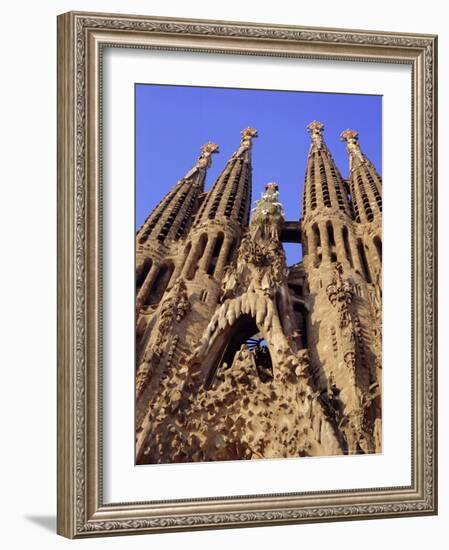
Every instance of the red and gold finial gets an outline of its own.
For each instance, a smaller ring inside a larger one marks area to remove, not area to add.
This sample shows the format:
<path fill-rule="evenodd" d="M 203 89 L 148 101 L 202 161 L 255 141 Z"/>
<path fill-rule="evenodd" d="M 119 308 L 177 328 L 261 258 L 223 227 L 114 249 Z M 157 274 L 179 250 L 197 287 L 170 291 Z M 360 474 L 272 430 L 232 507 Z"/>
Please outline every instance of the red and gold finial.
<path fill-rule="evenodd" d="M 219 153 L 219 147 L 216 143 L 212 142 L 208 142 L 201 147 L 202 154 L 205 155 L 216 153 Z"/>
<path fill-rule="evenodd" d="M 240 142 L 240 146 L 244 145 L 243 146 L 248 149 L 251 146 L 253 138 L 257 137 L 257 130 L 254 128 L 248 128 L 250 127 L 246 128 L 240 132 L 242 136 L 242 141 Z"/>
<path fill-rule="evenodd" d="M 312 143 L 311 147 L 311 151 L 321 150 L 323 147 L 323 136 L 324 124 L 315 120 L 308 124 L 307 129 L 311 136 Z"/>
<path fill-rule="evenodd" d="M 307 131 L 312 134 L 322 134 L 322 133 L 324 129 L 324 124 L 318 121 L 314 120 L 307 126 Z"/>
<path fill-rule="evenodd" d="M 341 141 L 345 141 L 350 142 L 358 141 L 358 137 L 359 135 L 358 131 L 352 129 L 348 129 L 344 131 L 340 134 Z"/>
<path fill-rule="evenodd" d="M 346 142 L 346 148 L 349 155 L 349 162 L 350 170 L 352 171 L 354 167 L 365 161 L 364 156 L 360 149 L 359 138 L 359 133 L 355 130 L 351 129 L 347 129 L 340 134 L 341 140 Z"/>
<path fill-rule="evenodd" d="M 201 154 L 198 159 L 196 165 L 199 168 L 206 168 L 210 167 L 212 162 L 212 157 L 211 159 L 212 154 L 219 153 L 219 148 L 217 144 L 212 142 L 208 142 L 201 147 Z"/>
<path fill-rule="evenodd" d="M 258 134 L 256 129 L 251 127 L 248 127 L 241 131 L 242 139 L 242 140 L 246 139 L 250 138 L 249 139 L 253 138 L 258 137 Z"/>

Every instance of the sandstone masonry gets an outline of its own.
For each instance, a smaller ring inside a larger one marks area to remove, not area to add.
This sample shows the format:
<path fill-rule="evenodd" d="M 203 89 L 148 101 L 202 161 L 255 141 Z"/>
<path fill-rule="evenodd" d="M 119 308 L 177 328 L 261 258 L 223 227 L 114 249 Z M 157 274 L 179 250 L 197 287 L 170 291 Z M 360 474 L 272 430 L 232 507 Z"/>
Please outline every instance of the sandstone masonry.
<path fill-rule="evenodd" d="M 204 192 L 205 175 L 218 146 L 212 143 L 205 144 L 195 164 L 152 211 L 136 235 L 136 464 L 333 455 L 381 452 L 382 323 L 381 314 L 382 274 L 382 181 L 375 168 L 360 149 L 357 131 L 347 130 L 341 134 L 349 154 L 349 178 L 342 177 L 323 139 L 323 125 L 315 120 L 306 127 L 311 136 L 305 179 L 301 221 L 285 221 L 276 183 L 270 183 L 251 214 L 251 150 L 258 131 L 252 128 L 243 129 L 241 142 L 209 192 Z M 287 267 L 282 242 L 302 243 L 303 261 Z"/>

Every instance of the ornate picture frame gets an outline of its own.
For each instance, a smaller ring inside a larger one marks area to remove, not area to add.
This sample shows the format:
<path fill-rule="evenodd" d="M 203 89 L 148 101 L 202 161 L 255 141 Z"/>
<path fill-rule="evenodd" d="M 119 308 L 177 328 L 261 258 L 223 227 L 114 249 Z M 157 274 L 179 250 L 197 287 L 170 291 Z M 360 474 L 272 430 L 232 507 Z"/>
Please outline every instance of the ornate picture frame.
<path fill-rule="evenodd" d="M 344 520 L 428 515 L 437 514 L 437 378 L 437 237 L 436 232 L 437 36 L 428 35 L 313 28 L 262 24 L 72 12 L 58 16 L 58 514 L 57 529 L 59 534 L 71 538 L 97 536 Z M 150 489 L 146 501 L 106 502 L 104 498 L 103 393 L 104 358 L 103 353 L 103 240 L 104 236 L 103 217 L 103 55 L 106 48 L 116 48 L 211 54 L 236 54 L 248 59 L 258 56 L 366 63 L 402 64 L 411 68 L 412 177 L 411 232 L 412 325 L 411 374 L 411 456 L 411 484 L 402 486 L 259 494 L 241 496 L 223 495 L 201 498 L 154 499 Z"/>

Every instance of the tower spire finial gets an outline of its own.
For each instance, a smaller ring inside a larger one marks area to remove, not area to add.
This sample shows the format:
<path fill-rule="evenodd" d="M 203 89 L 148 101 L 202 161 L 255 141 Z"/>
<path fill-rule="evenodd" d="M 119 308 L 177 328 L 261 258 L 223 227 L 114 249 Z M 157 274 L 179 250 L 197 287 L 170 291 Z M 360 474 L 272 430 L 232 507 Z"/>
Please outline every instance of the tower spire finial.
<path fill-rule="evenodd" d="M 209 141 L 201 147 L 201 154 L 197 160 L 197 166 L 201 168 L 207 168 L 211 166 L 211 160 L 212 162 L 211 155 L 219 152 L 219 147 L 216 143 Z"/>
<path fill-rule="evenodd" d="M 358 163 L 364 162 L 364 157 L 361 151 L 359 143 L 359 135 L 358 131 L 351 129 L 347 129 L 340 134 L 341 141 L 345 141 L 347 143 L 346 147 L 350 157 L 350 169 L 351 171 L 354 165 L 354 161 L 358 161 Z"/>
<path fill-rule="evenodd" d="M 201 154 L 197 159 L 194 166 L 186 174 L 183 179 L 185 180 L 189 180 L 199 173 L 200 173 L 210 167 L 212 163 L 212 154 L 219 153 L 219 147 L 216 143 L 212 142 L 208 142 L 201 146 Z"/>
<path fill-rule="evenodd" d="M 350 174 L 349 181 L 352 199 L 356 220 L 359 223 L 372 222 L 376 216 L 380 219 L 382 208 L 382 179 L 369 159 L 361 150 L 359 142 L 359 135 L 358 131 L 351 129 L 347 129 L 340 134 L 341 140 L 346 142 L 346 148 L 349 155 L 349 166 Z"/>
<path fill-rule="evenodd" d="M 257 129 L 251 127 L 247 127 L 241 131 L 241 140 L 239 148 L 235 155 L 238 157 L 252 149 L 252 139 L 258 137 Z"/>
<path fill-rule="evenodd" d="M 312 145 L 317 149 L 322 149 L 323 145 L 323 136 L 324 124 L 315 120 L 308 124 L 307 129 L 311 136 L 312 141 Z"/>
<path fill-rule="evenodd" d="M 252 139 L 258 137 L 258 133 L 256 129 L 251 127 L 248 127 L 241 131 L 241 145 L 246 146 L 249 148 L 252 144 Z"/>
<path fill-rule="evenodd" d="M 342 141 L 353 142 L 358 142 L 359 132 L 355 130 L 351 129 L 346 129 L 348 130 L 343 131 L 340 135 Z"/>

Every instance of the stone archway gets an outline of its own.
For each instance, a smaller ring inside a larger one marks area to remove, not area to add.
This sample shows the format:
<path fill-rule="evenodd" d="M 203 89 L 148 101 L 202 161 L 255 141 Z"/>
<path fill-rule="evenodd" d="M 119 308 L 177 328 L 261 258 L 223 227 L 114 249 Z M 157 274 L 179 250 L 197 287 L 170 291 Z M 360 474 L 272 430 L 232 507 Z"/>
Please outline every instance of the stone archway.
<path fill-rule="evenodd" d="M 204 359 L 203 363 L 206 372 L 205 381 L 205 387 L 209 388 L 212 384 L 217 373 L 222 368 L 227 369 L 231 367 L 234 360 L 235 355 L 242 350 L 242 346 L 246 346 L 247 350 L 254 355 L 255 364 L 261 363 L 260 368 L 262 372 L 272 370 L 272 364 L 271 355 L 262 333 L 256 322 L 256 320 L 251 314 L 242 314 L 232 325 L 228 325 L 216 339 Z M 264 349 L 252 349 L 257 338 L 264 343 L 258 347 Z M 256 371 L 260 376 L 259 367 Z M 264 377 L 268 378 L 268 373 L 266 373 Z"/>

